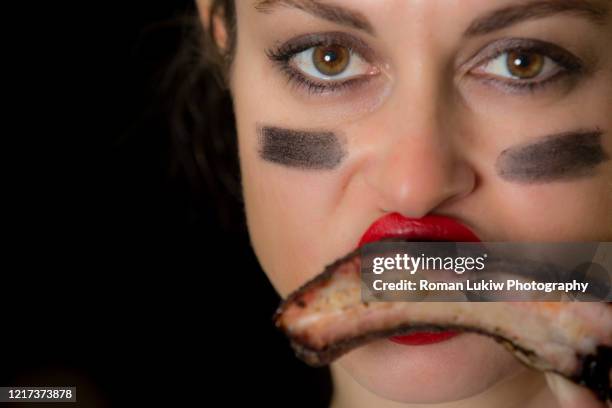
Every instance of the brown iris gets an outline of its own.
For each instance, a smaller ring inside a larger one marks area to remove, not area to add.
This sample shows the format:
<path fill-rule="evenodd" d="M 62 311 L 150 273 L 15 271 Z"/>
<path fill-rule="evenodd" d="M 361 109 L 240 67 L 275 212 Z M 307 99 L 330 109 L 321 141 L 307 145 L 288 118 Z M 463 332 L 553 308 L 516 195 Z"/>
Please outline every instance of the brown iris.
<path fill-rule="evenodd" d="M 321 46 L 317 46 L 314 50 L 312 58 L 314 64 L 318 71 L 325 75 L 330 76 L 338 75 L 345 70 L 348 65 L 350 57 L 350 53 L 347 48 L 339 45 L 331 44 L 333 45 Z"/>
<path fill-rule="evenodd" d="M 522 79 L 531 79 L 541 73 L 543 69 L 545 60 L 543 55 L 537 53 L 521 51 L 513 51 L 508 52 L 507 61 L 507 68 L 512 75 Z"/>

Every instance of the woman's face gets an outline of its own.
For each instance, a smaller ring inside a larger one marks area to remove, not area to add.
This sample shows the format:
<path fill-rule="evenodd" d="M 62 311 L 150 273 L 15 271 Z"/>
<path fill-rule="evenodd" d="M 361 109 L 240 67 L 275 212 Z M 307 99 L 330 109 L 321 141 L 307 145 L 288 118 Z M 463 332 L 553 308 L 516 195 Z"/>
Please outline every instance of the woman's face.
<path fill-rule="evenodd" d="M 354 249 L 369 225 L 386 214 L 396 212 L 415 219 L 432 213 L 452 217 L 467 226 L 483 241 L 612 241 L 612 81 L 612 1 L 417 0 L 237 1 L 237 40 L 231 76 L 247 220 L 253 246 L 267 276 L 283 297 L 320 272 L 326 265 Z M 476 335 L 463 335 L 441 343 L 418 347 L 402 346 L 383 339 L 348 354 L 338 362 L 362 385 L 385 398 L 417 402 L 453 400 L 476 394 L 518 370 L 520 366 L 492 340 Z"/>

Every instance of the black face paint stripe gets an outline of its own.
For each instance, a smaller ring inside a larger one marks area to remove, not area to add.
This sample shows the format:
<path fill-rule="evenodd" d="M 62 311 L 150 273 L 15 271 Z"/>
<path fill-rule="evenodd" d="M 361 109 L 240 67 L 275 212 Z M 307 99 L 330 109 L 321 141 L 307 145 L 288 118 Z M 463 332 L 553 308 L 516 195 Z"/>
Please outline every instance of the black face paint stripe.
<path fill-rule="evenodd" d="M 259 155 L 264 160 L 289 167 L 313 170 L 330 170 L 338 167 L 346 155 L 344 146 L 339 137 L 334 132 L 315 130 L 299 130 L 269 126 L 259 126 L 257 130 L 259 138 Z"/>
<path fill-rule="evenodd" d="M 497 159 L 496 169 L 500 177 L 508 181 L 522 183 L 545 183 L 559 181 L 568 181 L 590 176 L 594 174 L 597 166 L 610 158 L 603 148 L 601 141 L 602 131 L 598 129 L 587 131 L 575 131 L 550 135 L 535 142 L 517 146 L 504 150 Z"/>

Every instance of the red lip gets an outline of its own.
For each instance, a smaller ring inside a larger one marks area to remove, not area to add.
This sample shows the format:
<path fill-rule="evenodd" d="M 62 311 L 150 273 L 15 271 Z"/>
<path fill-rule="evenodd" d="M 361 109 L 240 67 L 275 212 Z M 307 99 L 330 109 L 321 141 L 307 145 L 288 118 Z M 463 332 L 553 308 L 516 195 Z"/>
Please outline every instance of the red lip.
<path fill-rule="evenodd" d="M 443 216 L 430 215 L 419 219 L 407 218 L 398 213 L 391 213 L 375 221 L 363 235 L 359 243 L 360 247 L 368 243 L 380 240 L 386 238 L 404 238 L 416 241 L 420 240 L 427 241 L 481 242 L 480 240 L 474 233 L 454 219 Z"/>
<path fill-rule="evenodd" d="M 450 217 L 432 215 L 417 219 L 407 218 L 398 213 L 391 213 L 375 221 L 362 236 L 359 243 L 360 247 L 368 243 L 387 238 L 403 238 L 415 241 L 442 241 L 465 242 L 480 242 L 479 238 L 469 229 Z M 395 343 L 412 346 L 433 344 L 449 340 L 461 333 L 454 331 L 444 331 L 442 332 L 418 332 L 402 336 L 394 336 L 389 339 Z"/>
<path fill-rule="evenodd" d="M 415 346 L 416 345 L 425 345 L 437 343 L 445 341 L 450 339 L 462 333 L 454 331 L 450 331 L 434 332 L 416 332 L 408 335 L 398 336 L 394 336 L 389 338 L 391 341 L 398 344 Z"/>

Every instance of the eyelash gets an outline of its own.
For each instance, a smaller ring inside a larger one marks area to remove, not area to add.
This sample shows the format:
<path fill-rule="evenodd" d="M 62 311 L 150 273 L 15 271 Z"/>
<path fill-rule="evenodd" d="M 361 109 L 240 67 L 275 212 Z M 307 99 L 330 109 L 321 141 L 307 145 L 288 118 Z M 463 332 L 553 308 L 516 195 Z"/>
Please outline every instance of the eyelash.
<path fill-rule="evenodd" d="M 288 83 L 296 87 L 305 89 L 309 94 L 336 93 L 351 89 L 355 87 L 363 84 L 371 79 L 370 75 L 352 78 L 342 81 L 317 81 L 310 78 L 291 66 L 291 59 L 300 53 L 314 47 L 334 45 L 338 45 L 347 49 L 351 55 L 356 54 L 363 58 L 366 62 L 372 59 L 363 55 L 371 53 L 367 46 L 359 40 L 347 34 L 340 32 L 335 33 L 311 34 L 299 37 L 284 44 L 278 47 L 267 50 L 266 54 L 270 60 L 276 64 L 283 74 L 287 77 Z"/>
<path fill-rule="evenodd" d="M 291 67 L 288 62 L 280 67 L 284 74 L 287 76 L 288 82 L 298 88 L 304 88 L 310 94 L 320 94 L 326 92 L 334 93 L 349 89 L 358 84 L 364 82 L 365 78 L 354 78 L 342 81 L 330 81 L 325 83 L 314 81 L 309 78 L 297 70 Z"/>
<path fill-rule="evenodd" d="M 268 58 L 275 63 L 286 77 L 289 84 L 305 90 L 310 94 L 335 93 L 351 89 L 368 81 L 372 78 L 368 76 L 357 77 L 342 81 L 332 81 L 320 82 L 312 80 L 297 69 L 291 66 L 291 59 L 300 53 L 314 47 L 333 45 L 345 47 L 351 54 L 357 54 L 364 58 L 362 49 L 371 53 L 365 44 L 349 35 L 340 32 L 338 33 L 312 34 L 299 37 L 280 46 L 266 51 Z M 504 54 L 513 52 L 534 53 L 547 57 L 562 68 L 559 72 L 542 81 L 516 80 L 505 80 L 483 75 L 474 75 L 486 83 L 501 87 L 507 91 L 517 93 L 527 92 L 532 93 L 542 89 L 556 82 L 564 77 L 574 77 L 583 71 L 583 64 L 581 60 L 556 45 L 538 40 L 524 39 L 504 39 L 484 48 L 493 48 L 486 57 L 479 59 L 475 68 L 494 60 Z M 363 60 L 370 61 L 366 56 Z"/>
<path fill-rule="evenodd" d="M 560 47 L 553 44 L 537 40 L 527 39 L 504 39 L 484 48 L 494 48 L 485 57 L 478 60 L 475 68 L 479 67 L 494 60 L 502 55 L 514 52 L 538 54 L 550 59 L 561 68 L 559 72 L 544 80 L 537 81 L 523 80 L 511 80 L 497 79 L 490 76 L 474 74 L 483 81 L 503 88 L 508 91 L 517 93 L 526 92 L 533 93 L 553 84 L 564 77 L 575 77 L 584 72 L 584 64 L 579 58 L 564 50 Z"/>

